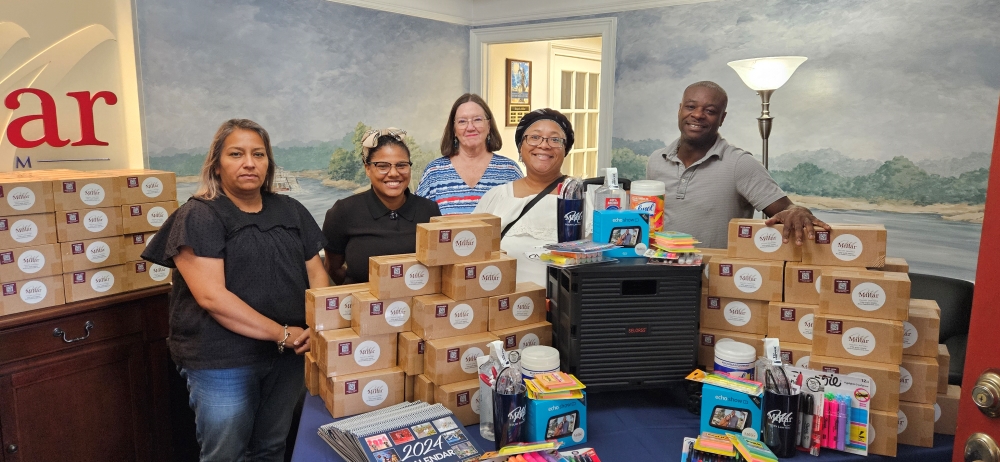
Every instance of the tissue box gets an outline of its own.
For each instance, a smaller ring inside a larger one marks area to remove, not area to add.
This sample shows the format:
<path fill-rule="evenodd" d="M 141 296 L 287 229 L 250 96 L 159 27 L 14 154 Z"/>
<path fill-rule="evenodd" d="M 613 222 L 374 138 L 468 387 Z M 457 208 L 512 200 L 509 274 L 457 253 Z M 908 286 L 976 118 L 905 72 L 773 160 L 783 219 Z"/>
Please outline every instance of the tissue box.
<path fill-rule="evenodd" d="M 752 395 L 709 384 L 704 384 L 702 390 L 702 398 L 700 431 L 721 434 L 731 433 L 738 435 L 745 435 L 753 439 L 761 437 L 762 407 L 762 395 Z"/>
<path fill-rule="evenodd" d="M 624 257 L 642 257 L 649 246 L 649 232 L 648 213 L 635 210 L 594 210 L 593 215 L 593 241 L 599 243 L 610 243 L 622 246 L 621 248 L 604 251 L 604 256 L 613 258 Z"/>
<path fill-rule="evenodd" d="M 579 399 L 549 400 L 528 400 L 525 435 L 526 441 L 558 440 L 563 447 L 576 445 L 587 442 L 587 398 L 585 393 L 583 398 Z"/>

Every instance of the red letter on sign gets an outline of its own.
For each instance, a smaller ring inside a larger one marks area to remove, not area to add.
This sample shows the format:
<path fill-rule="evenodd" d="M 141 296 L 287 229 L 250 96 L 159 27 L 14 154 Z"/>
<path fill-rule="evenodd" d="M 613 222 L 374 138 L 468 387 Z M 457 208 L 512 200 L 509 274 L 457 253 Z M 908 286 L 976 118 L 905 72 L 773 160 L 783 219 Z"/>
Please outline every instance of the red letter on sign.
<path fill-rule="evenodd" d="M 49 94 L 42 90 L 31 88 L 23 88 L 10 93 L 4 100 L 5 106 L 12 111 L 21 107 L 18 98 L 21 94 L 29 93 L 39 98 L 41 105 L 41 114 L 37 115 L 22 116 L 10 122 L 7 128 L 7 136 L 13 146 L 20 148 L 33 148 L 45 143 L 55 147 L 63 147 L 71 141 L 59 139 L 55 102 Z M 22 130 L 26 124 L 36 120 L 42 120 L 44 133 L 43 137 L 36 140 L 25 140 Z"/>
<path fill-rule="evenodd" d="M 98 98 L 103 98 L 108 105 L 114 105 L 118 102 L 116 95 L 109 91 L 99 91 L 91 99 L 89 91 L 67 93 L 67 96 L 77 99 L 79 108 L 81 129 L 81 138 L 79 141 L 72 143 L 72 146 L 82 146 L 87 145 L 108 146 L 108 143 L 98 140 L 95 135 L 94 114 L 93 107 Z"/>

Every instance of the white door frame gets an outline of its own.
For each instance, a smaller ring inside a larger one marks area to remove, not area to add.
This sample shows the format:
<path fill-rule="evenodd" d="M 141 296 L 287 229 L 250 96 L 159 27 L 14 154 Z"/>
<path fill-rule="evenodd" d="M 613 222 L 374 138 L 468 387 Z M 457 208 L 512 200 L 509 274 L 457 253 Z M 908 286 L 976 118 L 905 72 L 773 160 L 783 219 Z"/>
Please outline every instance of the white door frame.
<path fill-rule="evenodd" d="M 487 74 L 487 46 L 491 44 L 521 42 L 557 40 L 586 37 L 601 36 L 602 42 L 600 104 L 598 130 L 598 169 L 610 167 L 613 119 L 617 18 L 612 17 L 581 20 L 539 23 L 524 25 L 478 28 L 470 29 L 470 92 L 486 97 L 483 93 Z"/>

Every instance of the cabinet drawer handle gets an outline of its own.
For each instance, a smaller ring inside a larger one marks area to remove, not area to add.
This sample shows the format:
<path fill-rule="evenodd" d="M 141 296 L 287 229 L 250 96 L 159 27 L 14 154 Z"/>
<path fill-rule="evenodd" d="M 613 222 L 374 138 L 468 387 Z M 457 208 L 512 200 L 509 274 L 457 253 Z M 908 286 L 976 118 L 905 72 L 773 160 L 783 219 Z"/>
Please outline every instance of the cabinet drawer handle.
<path fill-rule="evenodd" d="M 94 323 L 91 321 L 87 321 L 85 324 L 85 336 L 72 339 L 68 339 L 65 332 L 60 328 L 54 329 L 53 334 L 54 337 L 62 337 L 62 340 L 66 343 L 71 343 L 84 340 L 90 337 L 91 331 L 94 327 Z"/>

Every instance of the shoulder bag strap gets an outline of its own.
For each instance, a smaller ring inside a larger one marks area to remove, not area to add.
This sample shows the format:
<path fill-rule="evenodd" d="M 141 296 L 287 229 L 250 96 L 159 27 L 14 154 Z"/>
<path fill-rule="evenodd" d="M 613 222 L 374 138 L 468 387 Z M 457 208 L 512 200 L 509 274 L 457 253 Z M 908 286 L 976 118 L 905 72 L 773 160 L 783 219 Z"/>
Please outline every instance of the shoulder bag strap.
<path fill-rule="evenodd" d="M 529 202 L 525 205 L 520 214 L 503 229 L 501 235 L 501 239 L 503 238 L 516 222 L 522 218 L 533 206 L 557 187 L 566 177 L 565 174 L 557 179 L 540 192 Z"/>

